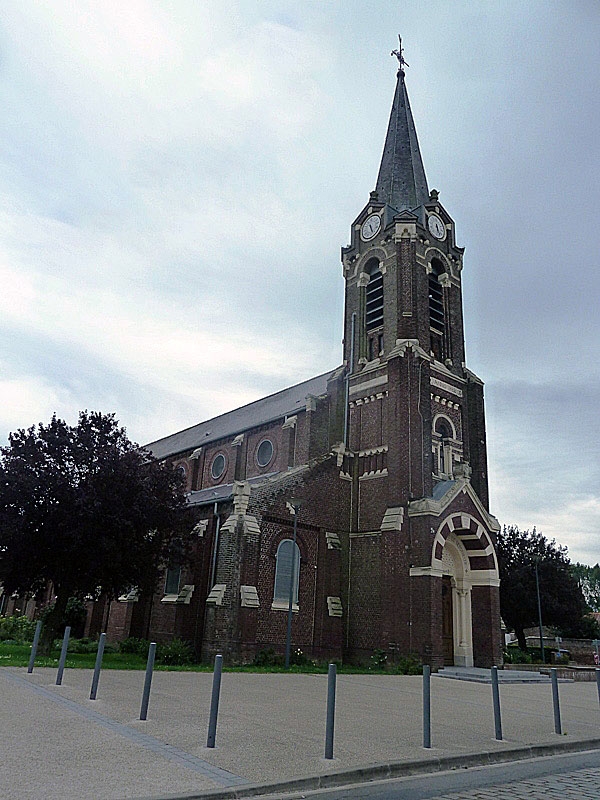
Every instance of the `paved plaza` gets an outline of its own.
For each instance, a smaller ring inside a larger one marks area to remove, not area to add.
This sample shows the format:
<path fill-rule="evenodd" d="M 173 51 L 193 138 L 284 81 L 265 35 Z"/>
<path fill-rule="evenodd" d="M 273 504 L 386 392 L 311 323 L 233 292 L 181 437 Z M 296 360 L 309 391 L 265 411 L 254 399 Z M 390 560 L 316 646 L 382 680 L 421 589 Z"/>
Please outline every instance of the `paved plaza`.
<path fill-rule="evenodd" d="M 150 797 L 244 795 L 244 787 L 260 783 L 278 784 L 320 775 L 322 784 L 358 780 L 360 767 L 368 777 L 382 778 L 406 770 L 421 771 L 478 763 L 537 754 L 534 746 L 584 748 L 583 741 L 600 748 L 600 707 L 595 683 L 566 683 L 559 686 L 564 735 L 555 735 L 550 685 L 501 685 L 503 742 L 495 741 L 490 686 L 432 677 L 432 750 L 422 748 L 421 707 L 422 681 L 419 676 L 367 675 L 338 675 L 334 760 L 324 760 L 327 675 L 223 673 L 216 748 L 205 747 L 212 682 L 211 673 L 158 672 L 154 675 L 147 721 L 138 720 L 144 676 L 143 672 L 106 670 L 101 675 L 97 701 L 89 701 L 91 670 L 66 670 L 62 687 L 54 686 L 56 670 L 38 669 L 28 676 L 25 669 L 1 668 L 0 673 L 2 748 L 0 763 L 0 798 L 106 800 Z M 550 787 L 543 797 L 553 798 Z"/>

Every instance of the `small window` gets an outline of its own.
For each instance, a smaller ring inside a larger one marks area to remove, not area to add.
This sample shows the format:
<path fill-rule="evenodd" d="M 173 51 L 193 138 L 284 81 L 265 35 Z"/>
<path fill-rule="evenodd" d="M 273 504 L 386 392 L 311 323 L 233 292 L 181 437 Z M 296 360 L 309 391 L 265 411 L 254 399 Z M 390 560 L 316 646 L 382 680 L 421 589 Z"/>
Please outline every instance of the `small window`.
<path fill-rule="evenodd" d="M 211 466 L 211 475 L 214 480 L 221 478 L 224 473 L 226 464 L 224 455 L 220 453 L 213 460 Z"/>
<path fill-rule="evenodd" d="M 290 587 L 292 590 L 292 600 L 293 604 L 298 604 L 298 593 L 300 562 L 300 551 L 297 545 L 290 539 L 285 539 L 278 546 L 276 557 L 276 566 L 273 602 L 279 604 L 289 603 L 290 591 Z M 292 575 L 292 560 L 294 561 L 293 568 L 293 578 Z"/>
<path fill-rule="evenodd" d="M 167 568 L 164 593 L 167 595 L 172 595 L 179 594 L 181 574 L 181 565 Z"/>
<path fill-rule="evenodd" d="M 265 467 L 269 464 L 272 459 L 273 455 L 273 445 L 271 441 L 265 438 L 260 444 L 257 450 L 256 458 L 257 462 L 260 467 Z"/>

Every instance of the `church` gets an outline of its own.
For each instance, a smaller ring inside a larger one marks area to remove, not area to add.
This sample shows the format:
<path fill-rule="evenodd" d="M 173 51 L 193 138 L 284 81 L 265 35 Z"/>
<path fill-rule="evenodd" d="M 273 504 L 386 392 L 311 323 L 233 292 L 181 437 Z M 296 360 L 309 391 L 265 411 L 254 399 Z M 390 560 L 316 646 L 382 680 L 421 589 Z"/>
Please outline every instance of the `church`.
<path fill-rule="evenodd" d="M 164 642 L 176 636 L 192 643 L 198 656 L 208 659 L 220 652 L 229 663 L 250 663 L 261 650 L 284 652 L 290 603 L 292 647 L 310 658 L 368 662 L 374 651 L 384 652 L 389 662 L 410 654 L 435 669 L 448 665 L 488 667 L 502 662 L 498 567 L 494 544 L 499 522 L 489 513 L 483 383 L 465 364 L 461 279 L 464 249 L 456 244 L 455 223 L 434 190 L 429 190 L 405 83 L 404 61 L 399 49 L 397 82 L 375 190 L 351 225 L 350 242 L 341 252 L 345 294 L 342 364 L 331 371 L 146 445 L 155 458 L 169 460 L 183 475 L 196 522 L 193 562 L 171 564 L 157 593 L 151 599 L 132 592 L 111 603 L 95 603 L 87 627 L 91 635 L 105 626 L 110 640 L 138 636 Z"/>

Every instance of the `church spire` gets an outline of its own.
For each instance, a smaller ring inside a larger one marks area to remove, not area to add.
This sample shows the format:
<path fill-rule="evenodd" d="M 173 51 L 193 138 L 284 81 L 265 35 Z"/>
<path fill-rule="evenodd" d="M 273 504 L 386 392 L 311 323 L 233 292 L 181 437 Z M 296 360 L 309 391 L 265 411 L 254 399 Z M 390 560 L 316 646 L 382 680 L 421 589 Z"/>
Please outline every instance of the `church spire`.
<path fill-rule="evenodd" d="M 415 208 L 427 202 L 429 198 L 428 187 L 404 79 L 404 66 L 408 66 L 403 56 L 400 36 L 399 49 L 391 52 L 398 58 L 399 65 L 396 88 L 376 188 L 379 200 L 388 204 L 398 211 Z"/>

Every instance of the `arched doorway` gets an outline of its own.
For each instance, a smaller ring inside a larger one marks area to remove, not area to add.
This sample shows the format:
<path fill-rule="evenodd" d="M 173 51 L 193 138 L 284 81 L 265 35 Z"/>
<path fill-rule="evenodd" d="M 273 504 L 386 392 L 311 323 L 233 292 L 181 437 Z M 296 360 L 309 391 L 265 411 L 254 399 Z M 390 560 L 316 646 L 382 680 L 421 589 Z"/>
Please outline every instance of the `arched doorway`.
<path fill-rule="evenodd" d="M 442 556 L 442 640 L 444 665 L 473 666 L 473 648 L 471 602 L 471 582 L 468 556 L 465 547 L 455 533 L 451 533 L 445 540 Z"/>

